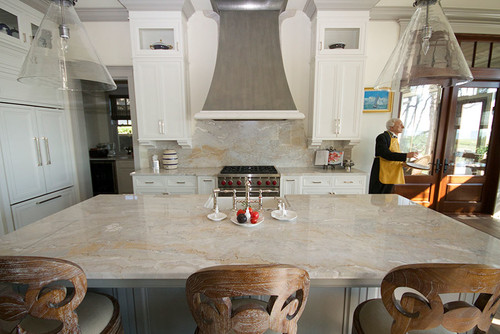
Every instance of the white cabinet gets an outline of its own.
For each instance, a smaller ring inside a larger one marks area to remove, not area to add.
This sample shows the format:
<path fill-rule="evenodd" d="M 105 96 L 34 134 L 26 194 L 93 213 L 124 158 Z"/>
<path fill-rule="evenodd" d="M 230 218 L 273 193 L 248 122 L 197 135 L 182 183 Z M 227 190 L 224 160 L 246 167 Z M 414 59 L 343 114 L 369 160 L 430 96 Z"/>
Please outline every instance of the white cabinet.
<path fill-rule="evenodd" d="M 6 0 L 0 0 L 0 39 L 1 43 L 28 50 L 31 44 L 33 38 L 43 17 L 42 13 L 38 12 L 26 5 L 25 5 L 18 1 Z"/>
<path fill-rule="evenodd" d="M 155 11 L 157 12 L 141 11 L 130 11 L 129 15 L 130 21 L 132 53 L 134 57 L 178 57 L 183 55 L 183 18 L 182 13 L 173 11 L 165 12 Z"/>
<path fill-rule="evenodd" d="M 360 117 L 362 109 L 364 60 L 355 58 L 347 59 L 337 59 L 321 60 L 317 62 L 316 74 L 314 108 L 313 133 L 313 137 L 316 141 L 329 140 L 354 140 L 359 138 Z"/>
<path fill-rule="evenodd" d="M 364 87 L 365 47 L 365 37 L 366 27 L 369 17 L 369 13 L 364 11 L 355 12 L 329 11 L 318 11 L 313 23 L 313 41 L 314 73 L 311 84 L 314 96 L 312 100 L 313 119 L 309 126 L 310 147 L 320 147 L 323 140 L 347 140 L 357 142 L 360 137 L 360 117 L 362 112 Z"/>
<path fill-rule="evenodd" d="M 0 141 L 3 157 L 10 201 L 12 204 L 64 188 L 73 185 L 73 169 L 65 112 L 61 110 L 12 105 L 0 104 Z"/>
<path fill-rule="evenodd" d="M 143 145 L 152 145 L 156 141 L 167 141 L 176 140 L 180 146 L 187 148 L 191 147 L 190 121 L 187 110 L 187 64 L 183 50 L 183 28 L 185 20 L 180 12 L 131 12 L 130 16 L 136 103 L 139 143 Z M 160 43 L 161 47 L 157 49 L 153 48 L 155 43 Z"/>
<path fill-rule="evenodd" d="M 14 223 L 15 230 L 60 211 L 76 203 L 75 193 L 72 187 L 70 188 L 55 192 L 13 205 L 11 207 Z"/>
<path fill-rule="evenodd" d="M 162 175 L 140 176 L 135 176 L 134 174 L 133 178 L 134 194 L 161 194 L 166 195 L 173 194 L 196 194 L 197 190 L 197 180 L 196 176 L 174 176 Z"/>
<path fill-rule="evenodd" d="M 302 190 L 301 189 L 301 177 L 299 176 L 295 176 L 281 175 L 281 186 L 280 184 L 281 190 L 281 196 L 297 194 L 301 194 Z"/>
<path fill-rule="evenodd" d="M 163 61 L 146 59 L 142 60 L 134 59 L 134 70 L 136 101 L 137 107 L 138 129 L 139 142 L 144 142 L 160 140 L 178 140 L 180 144 L 189 141 L 188 134 L 188 121 L 186 111 L 183 62 L 181 61 Z"/>
<path fill-rule="evenodd" d="M 331 175 L 306 175 L 302 176 L 298 175 L 282 175 L 281 178 L 282 196 L 293 194 L 366 194 L 366 182 L 367 176 L 364 174 L 357 174 L 341 173 L 343 174 Z"/>
<path fill-rule="evenodd" d="M 42 18 L 44 15 L 18 0 L 0 0 L 0 48 L 1 52 L 0 61 L 0 102 L 4 102 L 37 105 L 55 107 L 60 107 L 63 103 L 63 96 L 61 92 L 55 89 L 41 85 L 31 85 L 19 83 L 17 79 L 23 63 Z"/>
<path fill-rule="evenodd" d="M 216 188 L 217 184 L 217 177 L 213 176 L 198 176 L 197 179 L 198 185 L 198 189 L 197 193 L 200 194 L 211 194 L 213 193 L 213 189 Z"/>

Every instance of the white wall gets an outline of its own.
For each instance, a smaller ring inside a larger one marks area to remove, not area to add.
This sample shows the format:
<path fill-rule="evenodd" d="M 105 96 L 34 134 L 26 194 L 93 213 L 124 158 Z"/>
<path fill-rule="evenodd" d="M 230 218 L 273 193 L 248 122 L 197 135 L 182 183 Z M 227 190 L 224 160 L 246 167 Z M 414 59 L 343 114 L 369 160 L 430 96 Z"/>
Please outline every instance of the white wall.
<path fill-rule="evenodd" d="M 367 58 L 365 70 L 365 87 L 372 87 L 381 72 L 397 43 L 399 36 L 399 24 L 394 21 L 370 21 L 367 28 L 366 45 L 366 54 Z M 363 113 L 361 117 L 361 139 L 360 144 L 354 147 L 352 151 L 352 160 L 356 163 L 356 167 L 362 170 L 369 172 L 373 161 L 375 148 L 375 140 L 376 136 L 385 130 L 385 124 L 387 120 L 391 118 L 391 113 Z"/>
<path fill-rule="evenodd" d="M 129 22 L 82 22 L 88 34 L 90 40 L 96 50 L 99 57 L 106 66 L 132 66 L 131 43 Z"/>

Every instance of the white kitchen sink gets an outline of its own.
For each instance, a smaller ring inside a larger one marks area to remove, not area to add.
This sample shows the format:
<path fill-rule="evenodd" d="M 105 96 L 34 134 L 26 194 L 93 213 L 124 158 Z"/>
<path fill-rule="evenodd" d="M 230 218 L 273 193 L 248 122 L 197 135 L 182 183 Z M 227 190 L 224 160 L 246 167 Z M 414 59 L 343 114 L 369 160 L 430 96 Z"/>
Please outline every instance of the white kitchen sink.
<path fill-rule="evenodd" d="M 285 198 L 277 197 L 263 197 L 263 210 L 270 211 L 278 209 L 278 204 L 279 200 L 285 201 L 285 204 L 288 208 L 288 203 Z M 218 205 L 220 211 L 227 211 L 233 209 L 233 197 L 218 197 Z M 204 207 L 212 209 L 213 207 L 214 198 L 212 194 L 208 199 L 204 205 Z M 259 210 L 258 197 L 252 197 L 249 199 L 256 201 L 256 203 L 251 203 L 251 206 Z M 239 209 L 243 208 L 243 204 L 238 202 L 236 208 Z M 243 200 L 243 197 L 238 197 L 237 200 Z"/>

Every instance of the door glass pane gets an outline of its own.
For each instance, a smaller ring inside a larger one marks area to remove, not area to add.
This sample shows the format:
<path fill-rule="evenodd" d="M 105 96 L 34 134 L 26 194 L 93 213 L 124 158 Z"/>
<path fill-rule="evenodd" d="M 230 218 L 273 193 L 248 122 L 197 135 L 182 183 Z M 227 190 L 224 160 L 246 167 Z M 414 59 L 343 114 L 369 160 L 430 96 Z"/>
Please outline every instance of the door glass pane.
<path fill-rule="evenodd" d="M 455 124 L 455 139 L 452 153 L 455 155 L 455 164 L 453 169 L 450 173 L 456 175 L 484 175 L 487 159 L 488 147 L 492 126 L 497 88 L 460 88 L 458 94 L 457 106 Z"/>
<path fill-rule="evenodd" d="M 419 157 L 413 162 L 425 165 L 432 163 L 433 159 L 441 98 L 441 87 L 434 85 L 420 86 L 412 87 L 410 92 L 403 93 L 400 113 L 400 117 L 405 127 L 403 132 L 400 137 L 400 147 L 402 152 L 419 151 Z M 405 175 L 428 175 L 432 173 L 432 167 L 430 171 L 416 170 L 418 169 L 405 168 Z"/>

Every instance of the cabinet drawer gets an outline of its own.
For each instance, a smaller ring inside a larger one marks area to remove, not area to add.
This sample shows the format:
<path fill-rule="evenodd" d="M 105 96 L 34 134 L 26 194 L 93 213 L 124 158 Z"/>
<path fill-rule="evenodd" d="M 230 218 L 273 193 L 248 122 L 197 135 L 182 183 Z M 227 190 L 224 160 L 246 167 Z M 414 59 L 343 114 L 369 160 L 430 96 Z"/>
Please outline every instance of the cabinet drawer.
<path fill-rule="evenodd" d="M 303 186 L 306 187 L 324 187 L 331 186 L 332 184 L 332 177 L 328 176 L 304 176 L 303 179 Z"/>
<path fill-rule="evenodd" d="M 167 187 L 192 187 L 196 188 L 197 186 L 197 180 L 196 176 L 168 176 L 167 179 Z"/>
<path fill-rule="evenodd" d="M 334 177 L 334 182 L 333 186 L 336 187 L 364 187 L 366 178 L 365 176 L 338 176 Z"/>
<path fill-rule="evenodd" d="M 134 185 L 137 187 L 160 188 L 164 188 L 164 178 L 160 176 L 135 176 L 134 179 Z"/>

